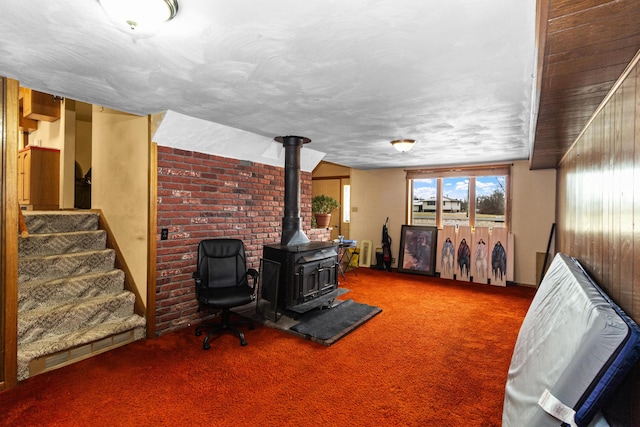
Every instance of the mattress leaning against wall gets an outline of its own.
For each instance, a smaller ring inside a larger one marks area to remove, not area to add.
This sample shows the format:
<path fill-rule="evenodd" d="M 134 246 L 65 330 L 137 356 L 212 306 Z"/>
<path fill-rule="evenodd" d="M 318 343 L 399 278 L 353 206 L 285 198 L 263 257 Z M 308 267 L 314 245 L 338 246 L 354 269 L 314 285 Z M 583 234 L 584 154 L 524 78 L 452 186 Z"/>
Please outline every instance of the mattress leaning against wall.
<path fill-rule="evenodd" d="M 575 259 L 561 253 L 556 255 L 523 321 L 514 350 L 506 384 L 503 414 L 503 427 L 535 427 L 569 425 L 574 426 L 607 425 L 599 411 L 611 394 L 640 358 L 640 329 L 591 279 Z"/>

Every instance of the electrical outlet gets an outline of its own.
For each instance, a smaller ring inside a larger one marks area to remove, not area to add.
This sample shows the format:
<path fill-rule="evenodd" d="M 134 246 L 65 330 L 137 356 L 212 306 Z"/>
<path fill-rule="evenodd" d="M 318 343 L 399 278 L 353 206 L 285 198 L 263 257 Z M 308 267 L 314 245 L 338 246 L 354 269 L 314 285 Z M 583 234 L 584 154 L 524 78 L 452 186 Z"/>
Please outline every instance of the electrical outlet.
<path fill-rule="evenodd" d="M 163 228 L 162 230 L 161 228 L 161 240 L 167 240 L 168 238 L 168 230 L 167 228 Z"/>

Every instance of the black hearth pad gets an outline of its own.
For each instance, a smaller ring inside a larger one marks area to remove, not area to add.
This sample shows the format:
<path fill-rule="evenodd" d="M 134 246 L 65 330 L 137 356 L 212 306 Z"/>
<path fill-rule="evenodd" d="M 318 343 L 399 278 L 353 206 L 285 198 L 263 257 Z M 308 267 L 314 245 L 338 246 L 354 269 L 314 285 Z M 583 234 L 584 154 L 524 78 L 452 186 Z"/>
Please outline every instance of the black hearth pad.
<path fill-rule="evenodd" d="M 380 308 L 354 302 L 353 300 L 349 299 L 329 309 L 317 310 L 302 316 L 299 323 L 291 327 L 290 330 L 302 335 L 306 338 L 323 344 L 329 346 L 382 311 Z"/>

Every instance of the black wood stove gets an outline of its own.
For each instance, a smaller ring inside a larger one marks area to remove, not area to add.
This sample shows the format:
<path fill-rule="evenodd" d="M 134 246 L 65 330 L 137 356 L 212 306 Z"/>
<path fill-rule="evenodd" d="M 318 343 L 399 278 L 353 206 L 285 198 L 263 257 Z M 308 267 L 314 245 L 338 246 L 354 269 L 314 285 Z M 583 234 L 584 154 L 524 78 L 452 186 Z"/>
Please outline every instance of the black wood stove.
<path fill-rule="evenodd" d="M 338 289 L 338 244 L 331 242 L 310 242 L 303 230 L 300 215 L 300 153 L 302 145 L 311 141 L 307 138 L 296 136 L 282 136 L 274 139 L 283 144 L 285 152 L 285 192 L 284 197 L 285 201 L 281 240 L 280 244 L 264 245 L 263 250 L 263 260 L 278 271 L 278 275 L 263 275 L 262 298 L 271 301 L 279 310 L 303 313 L 323 305 L 346 291 Z"/>

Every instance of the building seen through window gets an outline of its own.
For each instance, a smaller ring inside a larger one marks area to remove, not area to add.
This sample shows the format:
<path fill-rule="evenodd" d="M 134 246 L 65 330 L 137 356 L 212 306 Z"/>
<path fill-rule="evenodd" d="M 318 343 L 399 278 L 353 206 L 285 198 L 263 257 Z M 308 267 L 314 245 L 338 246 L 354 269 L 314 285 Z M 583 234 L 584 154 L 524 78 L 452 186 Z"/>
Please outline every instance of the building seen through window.
<path fill-rule="evenodd" d="M 441 227 L 445 225 L 470 225 L 474 227 L 506 227 L 506 220 L 508 197 L 507 189 L 508 175 L 486 175 L 480 173 L 473 175 L 419 178 L 411 179 L 412 200 L 410 218 L 410 225 L 429 225 Z M 438 224 L 438 213 L 441 219 Z"/>

